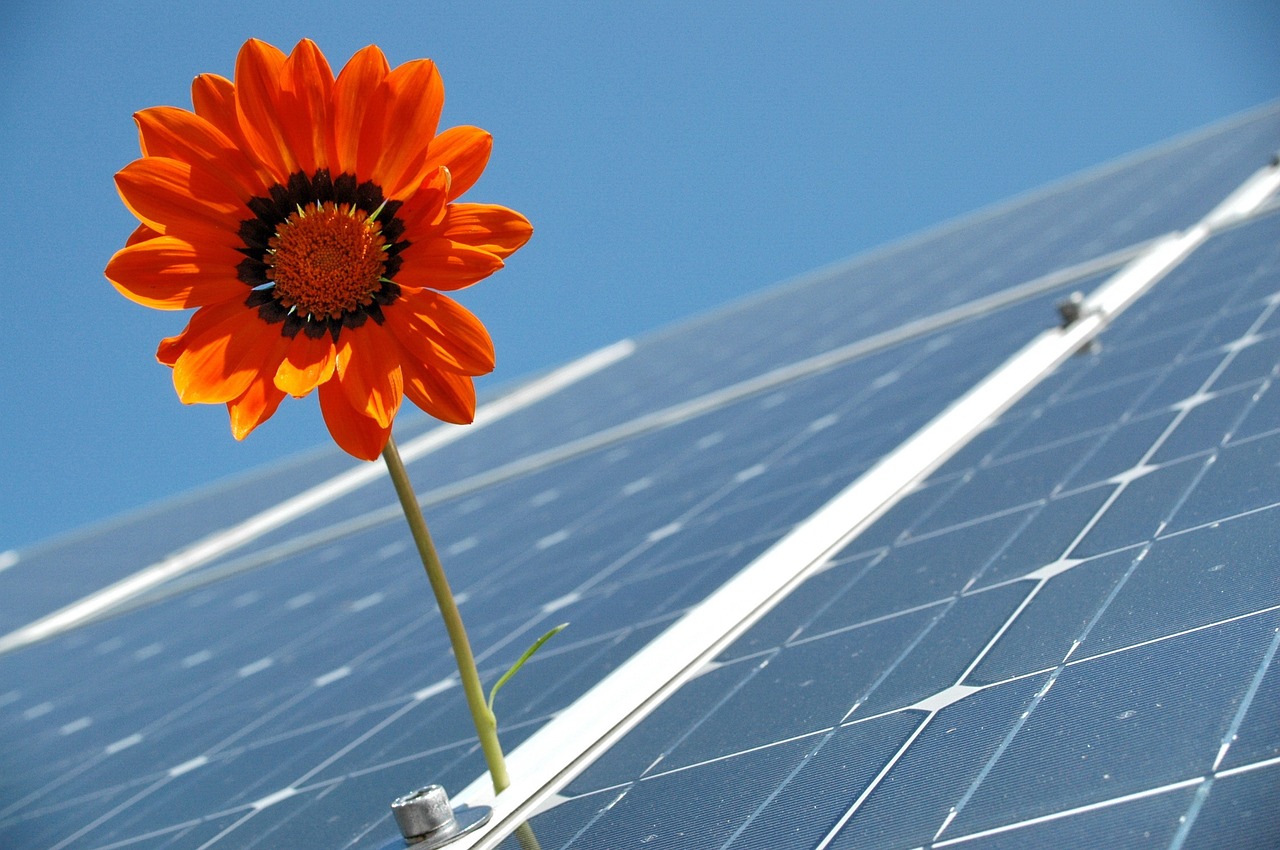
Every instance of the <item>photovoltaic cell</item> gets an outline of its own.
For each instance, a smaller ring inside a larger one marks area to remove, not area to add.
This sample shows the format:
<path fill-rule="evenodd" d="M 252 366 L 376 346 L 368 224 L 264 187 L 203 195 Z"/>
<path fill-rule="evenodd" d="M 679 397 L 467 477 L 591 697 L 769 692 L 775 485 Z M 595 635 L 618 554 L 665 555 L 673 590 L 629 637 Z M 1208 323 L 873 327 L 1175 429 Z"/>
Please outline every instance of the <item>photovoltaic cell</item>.
<path fill-rule="evenodd" d="M 1117 846 L 1201 846 L 1277 828 L 1263 804 L 1275 778 L 1279 601 L 1273 577 L 1280 395 L 1272 386 L 1280 333 L 1275 217 L 1216 236 L 1113 324 L 1098 350 L 1064 365 L 798 589 L 572 783 L 532 822 L 543 847 L 1054 846 L 1104 829 Z M 1266 159 L 1280 130 L 1280 111 L 1273 109 L 947 227 L 639 342 L 632 357 L 411 464 L 487 680 L 492 682 L 535 637 L 559 621 L 573 624 L 512 680 L 497 702 L 505 746 L 514 748 L 1055 320 L 1054 304 L 1073 288 L 1091 290 L 1117 261 L 1088 262 L 1197 219 Z M 438 621 L 386 482 L 358 489 L 152 595 L 146 605 L 0 657 L 0 846 L 20 848 L 382 847 L 393 835 L 389 799 L 432 780 L 456 791 L 484 771 Z M 0 577 L 14 626 L 331 476 L 346 462 L 329 453 L 34 551 Z M 1015 291 L 1022 296 L 875 345 L 846 360 L 520 469 L 503 466 L 985 297 Z M 1014 288 L 1082 262 L 1076 271 L 1023 290 Z"/>

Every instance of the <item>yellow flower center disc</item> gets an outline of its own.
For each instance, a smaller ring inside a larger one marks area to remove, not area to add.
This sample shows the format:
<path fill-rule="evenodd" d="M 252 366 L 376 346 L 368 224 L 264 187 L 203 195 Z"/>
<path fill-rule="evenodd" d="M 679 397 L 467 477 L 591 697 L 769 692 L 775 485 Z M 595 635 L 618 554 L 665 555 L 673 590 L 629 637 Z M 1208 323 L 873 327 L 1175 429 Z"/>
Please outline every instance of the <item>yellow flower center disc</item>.
<path fill-rule="evenodd" d="M 269 244 L 267 276 L 274 282 L 274 296 L 279 303 L 304 315 L 338 318 L 372 302 L 372 294 L 380 288 L 387 253 L 380 225 L 363 211 L 345 204 L 326 203 L 297 211 L 278 227 Z"/>

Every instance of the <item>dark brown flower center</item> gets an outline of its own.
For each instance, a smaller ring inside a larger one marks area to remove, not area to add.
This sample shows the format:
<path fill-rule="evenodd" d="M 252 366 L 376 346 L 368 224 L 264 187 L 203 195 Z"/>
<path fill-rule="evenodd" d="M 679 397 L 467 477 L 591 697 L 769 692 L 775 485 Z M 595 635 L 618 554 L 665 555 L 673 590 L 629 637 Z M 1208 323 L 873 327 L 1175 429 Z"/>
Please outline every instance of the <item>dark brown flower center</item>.
<path fill-rule="evenodd" d="M 373 293 L 381 288 L 387 247 L 382 240 L 380 224 L 361 210 L 328 202 L 309 209 L 301 209 L 289 216 L 269 241 L 268 278 L 274 282 L 274 299 L 283 306 L 307 316 L 339 318 L 373 302 Z"/>
<path fill-rule="evenodd" d="M 245 302 L 267 324 L 278 324 L 283 335 L 291 338 L 302 332 L 315 339 L 328 332 L 336 342 L 343 328 L 357 328 L 370 319 L 380 324 L 385 320 L 381 309 L 397 300 L 401 291 L 393 279 L 401 265 L 400 252 L 410 244 L 402 238 L 405 226 L 396 216 L 401 202 L 385 200 L 380 188 L 372 182 L 358 183 L 350 173 L 333 178 L 323 169 L 310 176 L 297 172 L 286 183 L 272 186 L 268 196 L 252 198 L 247 204 L 254 217 L 241 221 L 239 234 L 244 246 L 238 250 L 246 257 L 237 266 L 237 276 L 252 289 Z"/>

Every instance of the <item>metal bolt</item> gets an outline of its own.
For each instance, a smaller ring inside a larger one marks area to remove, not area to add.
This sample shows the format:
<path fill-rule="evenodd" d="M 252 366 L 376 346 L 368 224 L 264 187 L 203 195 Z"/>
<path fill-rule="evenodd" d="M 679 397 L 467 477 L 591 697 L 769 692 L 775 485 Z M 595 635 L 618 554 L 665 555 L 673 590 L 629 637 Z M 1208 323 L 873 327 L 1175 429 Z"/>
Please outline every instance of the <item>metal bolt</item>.
<path fill-rule="evenodd" d="M 1074 292 L 1065 300 L 1058 303 L 1057 307 L 1061 320 L 1060 327 L 1066 328 L 1078 321 L 1081 316 L 1084 299 L 1083 293 Z"/>
<path fill-rule="evenodd" d="M 456 810 L 451 806 L 445 791 L 440 785 L 430 785 L 396 799 L 391 804 L 393 814 L 407 845 L 411 845 L 417 850 L 430 850 L 443 845 L 479 827 L 489 820 L 493 810 L 485 806 L 459 806 Z"/>

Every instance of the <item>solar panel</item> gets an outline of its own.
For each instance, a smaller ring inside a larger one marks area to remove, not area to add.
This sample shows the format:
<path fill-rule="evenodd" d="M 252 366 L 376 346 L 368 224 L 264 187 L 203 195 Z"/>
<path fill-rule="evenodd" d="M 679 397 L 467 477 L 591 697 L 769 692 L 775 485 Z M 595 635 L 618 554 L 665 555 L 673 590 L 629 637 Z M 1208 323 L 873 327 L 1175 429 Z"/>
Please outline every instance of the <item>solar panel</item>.
<path fill-rule="evenodd" d="M 1275 580 L 1280 425 L 1262 409 L 1280 363 L 1280 224 L 1274 216 L 1217 237 L 1104 334 L 1102 351 L 1066 363 L 1046 393 L 1026 400 L 992 427 L 981 447 L 958 456 L 818 574 L 561 792 L 564 801 L 531 821 L 544 846 L 905 847 L 1085 846 L 1106 834 L 1108 846 L 1270 846 L 1280 833 L 1280 818 L 1268 802 L 1280 763 L 1277 705 L 1280 587 Z"/>
<path fill-rule="evenodd" d="M 1105 832 L 1116 846 L 1201 846 L 1280 831 L 1264 802 L 1280 761 L 1274 671 L 1280 606 L 1273 577 L 1276 430 L 1277 222 L 1271 215 L 1215 235 L 1112 323 L 1099 350 L 1070 360 L 828 560 L 555 795 L 532 823 L 542 847 L 1054 846 Z M 488 682 L 555 621 L 572 624 L 504 690 L 497 708 L 509 751 L 582 704 L 591 688 L 716 594 L 1056 321 L 1055 305 L 1073 290 L 1092 291 L 1169 229 L 1191 227 L 1264 162 L 1280 130 L 1280 110 L 1269 109 L 890 248 L 614 352 L 598 369 L 452 442 L 429 443 L 412 465 Z M 304 512 L 202 555 L 106 616 L 0 654 L 0 845 L 18 847 L 380 847 L 396 839 L 389 800 L 431 781 L 458 793 L 483 772 L 440 627 L 384 480 L 342 487 Z M 0 589 L 15 588 L 6 629 L 23 624 L 341 474 L 331 454 L 268 472 L 249 482 L 22 554 Z M 184 520 L 167 535 L 149 535 L 160 516 Z"/>

